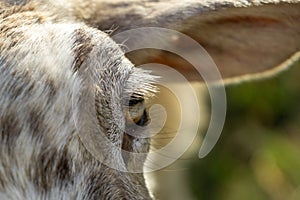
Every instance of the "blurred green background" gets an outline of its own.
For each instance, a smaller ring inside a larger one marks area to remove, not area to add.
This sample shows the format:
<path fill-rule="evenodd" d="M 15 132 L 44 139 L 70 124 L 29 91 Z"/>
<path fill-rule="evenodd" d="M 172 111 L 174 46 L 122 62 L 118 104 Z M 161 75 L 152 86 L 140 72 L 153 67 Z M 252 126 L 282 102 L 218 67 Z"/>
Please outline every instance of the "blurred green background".
<path fill-rule="evenodd" d="M 189 181 L 191 191 L 196 199 L 202 200 L 263 200 L 267 199 L 278 200 L 300 200 L 300 122 L 300 61 L 289 70 L 277 76 L 267 80 L 259 81 L 226 87 L 228 103 L 226 123 L 221 137 L 211 153 L 205 159 L 196 159 L 190 164 Z"/>

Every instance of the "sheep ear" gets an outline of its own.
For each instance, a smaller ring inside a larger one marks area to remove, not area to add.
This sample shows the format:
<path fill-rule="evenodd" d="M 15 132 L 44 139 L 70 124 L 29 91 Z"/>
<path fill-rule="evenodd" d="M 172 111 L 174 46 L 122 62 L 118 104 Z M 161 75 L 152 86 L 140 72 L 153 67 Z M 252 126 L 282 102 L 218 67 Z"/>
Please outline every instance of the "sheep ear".
<path fill-rule="evenodd" d="M 284 0 L 254 1 L 216 1 L 204 2 L 192 0 L 188 1 L 175 0 L 167 1 L 148 1 L 139 4 L 136 0 L 132 0 L 125 4 L 114 4 L 116 12 L 110 14 L 98 21 L 97 27 L 104 29 L 116 27 L 116 32 L 120 32 L 128 29 L 151 26 L 156 26 L 173 29 L 181 32 L 191 37 L 204 47 L 213 59 L 217 66 L 223 78 L 229 82 L 245 79 L 259 78 L 269 76 L 285 69 L 300 57 L 300 0 L 288 1 Z M 132 53 L 127 56 L 135 63 L 139 64 L 153 62 L 159 62 L 173 67 L 178 70 L 191 80 L 201 80 L 201 77 L 195 74 L 194 68 L 182 59 L 171 54 L 161 51 L 149 51 L 145 53 Z M 176 45 L 186 48 L 184 41 Z"/>

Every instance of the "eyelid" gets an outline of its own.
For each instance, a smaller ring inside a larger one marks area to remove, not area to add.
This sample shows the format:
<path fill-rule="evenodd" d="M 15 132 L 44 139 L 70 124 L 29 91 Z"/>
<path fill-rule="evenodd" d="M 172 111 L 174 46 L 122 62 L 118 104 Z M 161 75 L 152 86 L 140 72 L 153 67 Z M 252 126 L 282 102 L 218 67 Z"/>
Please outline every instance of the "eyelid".
<path fill-rule="evenodd" d="M 129 107 L 130 106 L 134 106 L 140 103 L 143 103 L 144 102 L 144 98 L 141 97 L 131 96 L 130 100 L 128 102 Z"/>

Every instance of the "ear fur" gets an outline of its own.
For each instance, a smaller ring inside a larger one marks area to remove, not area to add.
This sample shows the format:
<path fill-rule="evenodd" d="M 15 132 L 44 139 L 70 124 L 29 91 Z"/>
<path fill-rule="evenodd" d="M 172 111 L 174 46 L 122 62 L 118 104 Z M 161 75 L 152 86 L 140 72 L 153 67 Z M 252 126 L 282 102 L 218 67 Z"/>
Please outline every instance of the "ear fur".
<path fill-rule="evenodd" d="M 98 9 L 98 13 L 90 14 L 91 18 L 80 18 L 90 24 L 104 30 L 115 28 L 115 33 L 130 29 L 142 27 L 155 26 L 173 29 L 181 32 L 189 36 L 195 40 L 207 50 L 209 54 L 213 59 L 226 82 L 234 82 L 242 80 L 265 77 L 275 74 L 285 69 L 299 59 L 300 41 L 300 0 L 260 0 L 244 1 L 240 0 L 236 1 L 230 0 L 198 1 L 194 0 L 184 1 L 179 0 L 161 1 L 155 1 L 145 0 L 143 1 L 131 0 L 124 2 L 124 0 L 108 1 L 109 0 L 95 1 L 89 1 Z M 153 62 L 157 62 L 171 66 L 178 70 L 191 80 L 201 80 L 192 66 L 183 59 L 162 51 L 148 51 L 138 52 L 127 55 L 134 63 L 139 64 Z M 179 48 L 186 48 L 184 41 L 177 44 Z M 193 49 L 189 50 L 193 53 Z"/>

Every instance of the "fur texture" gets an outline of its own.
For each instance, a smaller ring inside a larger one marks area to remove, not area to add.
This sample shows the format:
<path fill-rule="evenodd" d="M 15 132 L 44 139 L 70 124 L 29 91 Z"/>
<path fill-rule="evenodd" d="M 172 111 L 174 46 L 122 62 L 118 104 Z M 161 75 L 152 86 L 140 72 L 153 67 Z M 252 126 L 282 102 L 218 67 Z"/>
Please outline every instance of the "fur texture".
<path fill-rule="evenodd" d="M 134 174 L 122 172 L 109 168 L 94 158 L 86 149 L 80 140 L 74 119 L 74 111 L 85 102 L 80 101 L 82 88 L 87 85 L 97 93 L 95 102 L 99 119 L 98 130 L 106 135 L 112 143 L 121 148 L 123 141 L 125 118 L 122 112 L 124 99 L 124 95 L 139 93 L 144 95 L 152 80 L 150 76 L 133 66 L 124 56 L 119 47 L 104 33 L 80 23 L 60 19 L 52 12 L 40 12 L 35 8 L 36 4 L 32 2 L 24 5 L 8 5 L 1 2 L 0 45 L 0 94 L 0 199 L 130 199 L 150 199 L 149 195 L 144 182 L 143 174 Z M 90 71 L 92 83 L 85 82 L 82 71 Z M 123 158 L 117 154 L 112 154 L 110 159 L 123 162 Z M 112 112 L 117 112 L 119 117 L 113 118 Z M 146 150 L 149 142 L 142 141 Z M 129 145 L 133 145 L 133 141 L 124 141 Z M 140 150 L 131 148 L 132 152 Z M 136 87 L 138 82 L 141 88 Z"/>
<path fill-rule="evenodd" d="M 118 45 L 103 31 L 117 27 L 116 32 L 143 26 L 160 26 L 180 31 L 192 37 L 205 47 L 216 62 L 223 77 L 228 78 L 242 76 L 247 80 L 255 77 L 268 76 L 284 69 L 299 58 L 300 25 L 299 0 L 221 0 L 205 1 L 191 0 L 187 1 L 177 0 L 127 0 L 42 0 L 0 0 L 0 195 L 0 199 L 134 199 L 151 199 L 142 173 L 124 173 L 127 168 L 137 167 L 141 170 L 145 158 L 138 160 L 122 153 L 121 149 L 136 153 L 147 153 L 149 149 L 149 139 L 134 138 L 124 132 L 133 121 L 138 124 L 146 118 L 143 106 L 136 99 L 150 96 L 155 90 L 152 85 L 154 78 L 145 71 L 137 68 L 126 58 Z M 151 53 L 130 55 L 132 60 L 139 63 L 156 61 L 173 66 L 192 80 L 199 80 L 199 76 L 191 66 L 170 54 Z M 99 161 L 95 148 L 100 147 L 106 148 L 108 142 L 117 147 L 107 152 L 99 152 L 106 163 L 113 164 L 118 170 L 111 168 Z M 128 102 L 132 96 L 137 104 L 128 109 Z M 184 41 L 178 41 L 179 48 L 186 48 Z M 90 136 L 89 141 L 83 141 L 82 134 Z M 105 136 L 108 140 L 97 140 L 99 135 Z M 134 113 L 127 116 L 126 110 Z M 89 147 L 85 142 L 94 142 Z M 129 120 L 130 116 L 135 116 L 135 120 Z M 151 43 L 160 41 L 151 39 Z M 91 118 L 94 113 L 97 118 Z M 193 49 L 189 50 L 193 56 Z"/>

